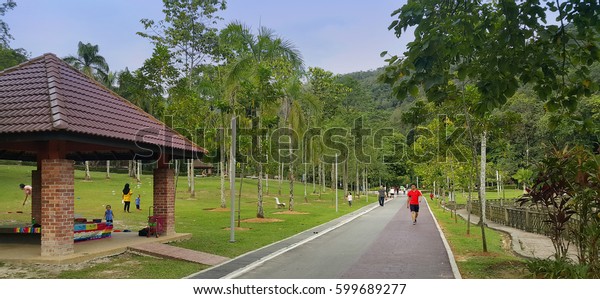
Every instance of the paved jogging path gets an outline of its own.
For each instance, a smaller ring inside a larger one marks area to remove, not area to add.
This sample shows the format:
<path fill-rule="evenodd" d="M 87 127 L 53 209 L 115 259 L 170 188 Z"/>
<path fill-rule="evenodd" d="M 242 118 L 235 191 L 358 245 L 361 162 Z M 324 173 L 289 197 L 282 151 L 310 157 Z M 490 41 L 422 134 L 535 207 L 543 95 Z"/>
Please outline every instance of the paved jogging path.
<path fill-rule="evenodd" d="M 191 276 L 188 278 L 236 278 L 253 279 L 266 278 L 299 279 L 305 278 L 314 279 L 349 278 L 375 279 L 379 278 L 398 279 L 415 278 L 422 279 L 445 278 L 459 278 L 460 274 L 451 260 L 444 240 L 434 219 L 425 203 L 421 203 L 421 211 L 417 225 L 412 225 L 409 212 L 406 206 L 406 196 L 400 196 L 395 199 L 387 202 L 384 207 L 372 206 L 348 221 L 342 222 L 329 229 L 317 228 L 323 231 L 322 235 L 299 234 L 273 250 L 261 254 L 261 250 L 242 257 L 240 261 L 233 260 L 225 264 Z M 244 258 L 255 260 L 251 262 L 243 262 Z"/>

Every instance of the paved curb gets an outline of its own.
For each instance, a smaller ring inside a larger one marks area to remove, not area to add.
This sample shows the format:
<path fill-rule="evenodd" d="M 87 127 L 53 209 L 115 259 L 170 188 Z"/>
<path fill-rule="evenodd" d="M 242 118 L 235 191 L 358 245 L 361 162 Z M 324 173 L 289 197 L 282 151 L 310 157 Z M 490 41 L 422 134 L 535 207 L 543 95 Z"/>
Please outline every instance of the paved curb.
<path fill-rule="evenodd" d="M 229 258 L 224 257 L 202 252 L 179 247 L 169 245 L 160 243 L 151 243 L 149 244 L 142 244 L 129 246 L 129 250 L 153 256 L 182 260 L 206 265 L 215 266 L 230 260 Z"/>

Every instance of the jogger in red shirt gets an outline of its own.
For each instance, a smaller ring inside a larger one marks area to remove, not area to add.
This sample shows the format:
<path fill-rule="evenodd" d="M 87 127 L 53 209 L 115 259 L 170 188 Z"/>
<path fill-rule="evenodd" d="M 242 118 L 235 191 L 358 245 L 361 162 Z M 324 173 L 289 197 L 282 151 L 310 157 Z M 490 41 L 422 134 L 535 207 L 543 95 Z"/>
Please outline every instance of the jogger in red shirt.
<path fill-rule="evenodd" d="M 416 188 L 415 184 L 411 185 L 411 189 L 407 194 L 408 198 L 407 203 L 407 208 L 410 208 L 413 224 L 414 225 L 416 224 L 419 211 L 419 206 L 420 198 L 423 194 Z"/>

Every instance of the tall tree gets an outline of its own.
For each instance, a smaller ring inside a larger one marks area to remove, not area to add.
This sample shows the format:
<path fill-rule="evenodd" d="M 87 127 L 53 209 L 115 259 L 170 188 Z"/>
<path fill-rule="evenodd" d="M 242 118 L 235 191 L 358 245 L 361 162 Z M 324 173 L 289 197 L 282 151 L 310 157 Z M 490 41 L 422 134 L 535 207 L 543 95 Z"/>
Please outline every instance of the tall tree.
<path fill-rule="evenodd" d="M 321 128 L 337 114 L 340 109 L 343 109 L 343 101 L 351 90 L 348 86 L 340 82 L 340 77 L 329 71 L 316 67 L 310 67 L 306 75 L 308 80 L 307 85 L 307 91 L 313 98 L 311 102 L 317 108 L 312 115 L 310 125 L 316 128 Z M 314 152 L 314 159 L 319 166 L 319 173 L 321 187 L 319 189 L 320 197 L 325 185 L 325 165 L 322 156 L 324 152 L 324 145 L 320 142 L 311 142 L 311 151 Z M 333 176 L 333 167 L 331 167 L 331 179 L 332 189 L 335 188 Z"/>
<path fill-rule="evenodd" d="M 10 29 L 8 25 L 4 20 L 0 19 L 0 71 L 5 69 L 19 64 L 28 60 L 28 54 L 23 48 L 17 49 L 12 49 L 9 44 L 10 40 L 13 39 L 12 35 L 9 33 Z M 10 10 L 16 7 L 16 3 L 12 0 L 8 0 L 0 5 L 0 17 L 2 17 Z"/>
<path fill-rule="evenodd" d="M 80 41 L 78 44 L 77 56 L 68 56 L 62 59 L 77 69 L 81 71 L 89 77 L 101 82 L 107 78 L 109 70 L 109 67 L 104 57 L 99 54 L 99 46 L 88 43 L 84 43 Z"/>
<path fill-rule="evenodd" d="M 226 1 L 222 0 L 163 0 L 163 7 L 164 19 L 159 21 L 147 19 L 141 19 L 145 31 L 136 33 L 150 40 L 155 46 L 155 50 L 167 51 L 169 58 L 168 64 L 177 70 L 176 81 L 163 80 L 164 87 L 168 92 L 167 100 L 170 106 L 175 106 L 169 112 L 175 116 L 180 116 L 186 112 L 194 111 L 198 114 L 205 114 L 207 106 L 202 100 L 195 79 L 203 70 L 199 67 L 217 60 L 218 31 L 216 27 L 216 21 L 220 19 L 216 13 L 226 8 Z M 184 132 L 193 132 L 199 128 L 194 126 L 196 117 L 179 120 L 175 119 L 180 122 L 177 126 Z M 188 181 L 193 182 L 193 168 L 188 167 L 187 175 Z M 190 110 L 183 107 L 201 108 Z"/>
<path fill-rule="evenodd" d="M 10 67 L 15 66 L 28 60 L 28 55 L 25 50 L 21 49 L 12 49 L 3 45 L 0 45 L 0 71 Z"/>
<path fill-rule="evenodd" d="M 262 145 L 265 141 L 262 136 L 265 136 L 262 122 L 266 106 L 270 105 L 283 96 L 284 77 L 281 73 L 287 67 L 293 69 L 298 69 L 302 67 L 302 59 L 300 54 L 290 42 L 276 35 L 272 30 L 265 27 L 259 27 L 257 35 L 253 35 L 250 28 L 238 22 L 233 22 L 223 29 L 220 36 L 222 51 L 227 62 L 228 72 L 226 76 L 226 84 L 237 91 L 234 100 L 239 104 L 244 106 L 249 113 L 253 132 L 253 141 L 252 156 L 256 163 L 258 170 L 258 192 L 257 218 L 264 218 L 263 201 L 263 179 L 264 175 L 263 168 L 267 162 L 265 153 Z"/>
<path fill-rule="evenodd" d="M 89 77 L 101 82 L 108 82 L 109 67 L 104 57 L 99 54 L 99 46 L 88 43 L 84 43 L 80 41 L 78 44 L 77 56 L 68 56 L 62 59 Z M 89 161 L 85 161 L 85 180 L 90 180 L 91 178 L 89 165 Z"/>
<path fill-rule="evenodd" d="M 9 31 L 10 31 L 10 29 L 8 25 L 4 20 L 0 19 L 0 41 L 1 45 L 7 48 L 9 47 L 9 41 L 13 38 Z M 0 17 L 4 17 L 5 14 L 10 10 L 14 9 L 17 5 L 15 1 L 13 0 L 6 0 L 4 3 L 0 4 Z"/>
<path fill-rule="evenodd" d="M 398 17 L 389 27 L 398 36 L 404 35 L 408 27 L 415 27 L 415 39 L 409 44 L 402 60 L 397 55 L 388 59 L 389 65 L 384 76 L 385 81 L 393 84 L 394 95 L 403 99 L 407 94 L 416 95 L 421 87 L 430 101 L 437 103 L 459 98 L 460 90 L 454 82 L 458 80 L 466 81 L 476 86 L 481 100 L 471 108 L 480 117 L 487 115 L 495 108 L 503 106 L 507 99 L 514 94 L 520 83 L 534 82 L 538 95 L 547 100 L 548 107 L 573 106 L 579 96 L 590 92 L 595 86 L 587 78 L 587 68 L 580 61 L 591 62 L 598 60 L 598 48 L 586 27 L 596 31 L 600 28 L 597 1 L 565 1 L 555 6 L 556 1 L 525 1 L 505 0 L 488 2 L 472 1 L 436 1 L 432 0 L 410 1 L 392 14 Z M 561 26 L 541 24 L 546 20 L 546 8 L 559 12 L 558 21 Z M 484 233 L 485 207 L 484 184 L 480 183 L 480 197 L 482 209 L 482 233 Z M 486 130 L 481 133 L 482 154 L 481 173 L 485 173 L 485 152 Z M 571 21 L 577 29 L 577 35 L 567 36 L 565 25 Z M 572 74 L 566 68 L 567 60 L 580 67 Z M 483 250 L 488 250 L 483 236 Z M 576 42 L 570 42 L 568 38 L 575 38 Z M 577 80 L 567 81 L 569 77 Z"/>

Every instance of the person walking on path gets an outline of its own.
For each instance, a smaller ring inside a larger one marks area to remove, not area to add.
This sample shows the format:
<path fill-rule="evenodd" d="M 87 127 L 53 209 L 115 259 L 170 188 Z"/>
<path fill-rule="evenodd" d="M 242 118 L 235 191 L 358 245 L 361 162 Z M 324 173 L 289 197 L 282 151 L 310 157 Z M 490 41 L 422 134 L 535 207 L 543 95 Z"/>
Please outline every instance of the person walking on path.
<path fill-rule="evenodd" d="M 384 206 L 384 202 L 386 198 L 387 200 L 387 194 L 386 189 L 382 186 L 384 185 L 380 185 L 380 187 L 378 191 L 379 195 L 378 193 L 379 204 L 380 206 Z"/>
<path fill-rule="evenodd" d="M 124 205 L 124 212 L 130 213 L 129 209 L 130 209 L 131 200 L 131 196 L 133 193 L 131 189 L 130 188 L 129 183 L 126 183 L 122 192 L 123 192 L 123 197 L 122 197 Z"/>
<path fill-rule="evenodd" d="M 417 222 L 417 219 L 419 211 L 419 206 L 420 198 L 422 195 L 421 191 L 420 191 L 416 188 L 415 184 L 411 185 L 411 189 L 408 193 L 407 208 L 410 208 L 413 224 L 414 226 Z"/>
<path fill-rule="evenodd" d="M 23 190 L 24 194 L 25 194 L 25 198 L 22 205 L 24 206 L 27 200 L 32 193 L 32 186 L 21 183 L 20 185 L 20 189 Z"/>
<path fill-rule="evenodd" d="M 352 199 L 352 194 L 350 191 L 347 196 L 347 200 L 350 207 L 352 206 L 352 202 L 353 198 Z"/>
<path fill-rule="evenodd" d="M 106 208 L 104 217 L 107 223 L 112 225 L 113 221 L 113 211 L 111 209 L 111 205 L 106 205 Z"/>

